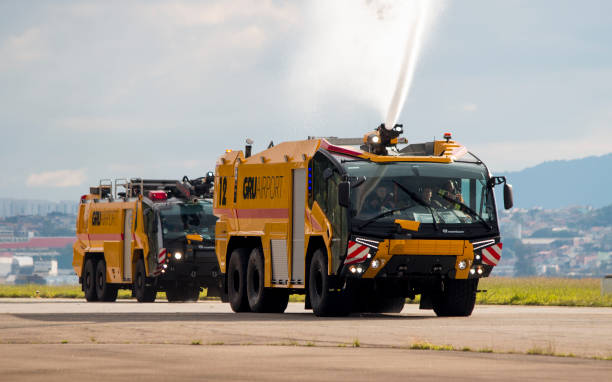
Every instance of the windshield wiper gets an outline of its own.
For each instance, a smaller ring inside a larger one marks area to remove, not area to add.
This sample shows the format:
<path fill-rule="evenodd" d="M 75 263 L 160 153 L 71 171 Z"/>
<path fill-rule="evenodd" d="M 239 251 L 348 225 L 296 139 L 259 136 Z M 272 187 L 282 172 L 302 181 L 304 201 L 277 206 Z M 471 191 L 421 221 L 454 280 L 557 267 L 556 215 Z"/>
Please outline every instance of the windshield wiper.
<path fill-rule="evenodd" d="M 393 183 L 395 183 L 400 189 L 406 193 L 415 201 L 422 206 L 423 206 L 428 209 L 432 217 L 434 229 L 437 231 L 439 230 L 433 208 L 429 205 L 417 194 L 412 191 L 408 189 L 397 181 L 393 179 Z"/>
<path fill-rule="evenodd" d="M 389 210 L 379 214 L 369 219 L 365 222 L 361 224 L 358 228 L 361 229 L 373 222 L 381 218 L 392 214 L 395 212 L 403 210 L 409 208 L 410 208 L 414 205 L 409 205 L 407 206 L 401 207 Z"/>
<path fill-rule="evenodd" d="M 488 230 L 492 230 L 492 227 L 475 211 L 464 203 L 453 198 L 445 194 L 440 194 L 444 199 L 448 201 L 456 204 L 462 207 L 462 210 L 468 212 L 470 216 L 476 217 L 478 221 L 482 223 Z"/>

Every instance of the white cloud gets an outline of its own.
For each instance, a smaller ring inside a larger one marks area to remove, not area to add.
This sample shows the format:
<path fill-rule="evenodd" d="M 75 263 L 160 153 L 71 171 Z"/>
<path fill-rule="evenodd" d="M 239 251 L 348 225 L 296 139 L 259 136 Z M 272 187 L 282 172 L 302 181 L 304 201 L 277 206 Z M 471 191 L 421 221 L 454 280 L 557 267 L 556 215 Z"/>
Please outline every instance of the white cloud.
<path fill-rule="evenodd" d="M 17 67 L 22 64 L 37 61 L 46 57 L 47 53 L 46 44 L 44 40 L 43 34 L 39 28 L 30 28 L 18 34 L 14 34 L 7 37 L 0 45 L 0 56 L 3 58 L 0 61 L 0 68 L 5 67 Z"/>
<path fill-rule="evenodd" d="M 56 126 L 63 129 L 96 131 L 142 129 L 146 128 L 150 129 L 154 125 L 146 121 L 141 121 L 133 119 L 110 118 L 98 117 L 67 117 L 56 121 Z"/>
<path fill-rule="evenodd" d="M 220 25 L 239 19 L 261 20 L 290 22 L 294 22 L 296 16 L 293 5 L 278 5 L 271 1 L 262 1 L 254 2 L 246 0 L 229 2 L 225 1 L 217 1 L 202 3 L 177 2 L 160 4 L 152 7 L 147 4 L 141 11 L 146 14 L 155 19 L 162 18 L 168 23 L 178 26 L 187 26 L 185 27 Z"/>
<path fill-rule="evenodd" d="M 539 164 L 545 161 L 556 160 L 567 160 L 607 154 L 612 152 L 612 129 L 595 129 L 581 138 L 551 137 L 547 140 L 509 141 L 488 142 L 468 148 L 482 159 L 494 171 L 516 171 Z"/>
<path fill-rule="evenodd" d="M 475 112 L 479 109 L 478 108 L 477 104 L 473 103 L 466 103 L 461 106 L 461 110 L 468 113 Z"/>
<path fill-rule="evenodd" d="M 31 187 L 72 187 L 81 185 L 85 180 L 85 170 L 81 169 L 76 170 L 61 170 L 36 173 L 29 175 L 26 181 L 26 184 Z"/>

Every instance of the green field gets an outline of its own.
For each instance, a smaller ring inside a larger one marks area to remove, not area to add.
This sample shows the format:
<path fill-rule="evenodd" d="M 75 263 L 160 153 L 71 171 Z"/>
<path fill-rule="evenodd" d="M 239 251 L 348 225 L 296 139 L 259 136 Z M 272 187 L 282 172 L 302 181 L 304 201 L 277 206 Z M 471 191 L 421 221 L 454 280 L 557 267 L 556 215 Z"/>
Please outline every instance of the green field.
<path fill-rule="evenodd" d="M 571 306 L 612 307 L 612 295 L 601 296 L 601 279 L 597 278 L 580 279 L 535 277 L 527 278 L 511 278 L 491 277 L 480 280 L 479 289 L 488 291 L 478 294 L 477 303 L 482 304 L 521 305 Z"/>
<path fill-rule="evenodd" d="M 601 296 L 600 289 L 601 279 L 540 278 L 506 278 L 493 277 L 480 280 L 479 289 L 488 291 L 484 293 L 478 293 L 477 304 L 518 305 L 572 306 L 612 307 L 612 295 Z M 83 298 L 84 296 L 79 286 L 52 286 L 29 284 L 31 285 L 0 285 L 0 297 L 61 298 Z M 131 298 L 131 291 L 122 290 L 118 293 L 120 299 Z M 294 295 L 290 301 L 303 301 L 303 296 Z M 159 292 L 157 298 L 165 299 L 165 293 Z M 205 291 L 200 294 L 200 299 L 207 299 Z M 418 296 L 416 300 L 407 302 L 418 302 Z"/>

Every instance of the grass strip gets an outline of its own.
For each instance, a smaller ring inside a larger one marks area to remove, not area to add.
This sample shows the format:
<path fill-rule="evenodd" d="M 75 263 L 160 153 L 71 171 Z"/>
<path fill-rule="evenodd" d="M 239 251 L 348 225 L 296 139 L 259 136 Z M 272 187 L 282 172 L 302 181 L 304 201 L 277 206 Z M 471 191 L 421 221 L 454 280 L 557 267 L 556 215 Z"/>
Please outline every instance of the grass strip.
<path fill-rule="evenodd" d="M 606 295 L 602 296 L 600 291 L 601 279 L 595 278 L 576 279 L 566 278 L 551 278 L 537 277 L 521 278 L 491 277 L 480 280 L 479 289 L 488 291 L 484 293 L 477 293 L 477 304 L 508 305 L 568 306 L 599 307 L 612 307 L 612 295 Z M 0 297 L 5 298 L 16 297 L 29 298 L 84 298 L 83 293 L 78 285 L 61 285 L 57 286 L 47 285 L 29 284 L 25 285 L 0 285 Z M 118 299 L 125 299 L 131 298 L 131 290 L 119 290 Z M 304 295 L 290 295 L 290 302 L 304 302 Z M 218 300 L 214 297 L 207 297 L 205 289 L 200 295 L 200 300 Z M 165 299 L 165 292 L 159 292 L 157 298 Z M 407 300 L 408 303 L 419 303 L 419 296 L 414 300 Z"/>

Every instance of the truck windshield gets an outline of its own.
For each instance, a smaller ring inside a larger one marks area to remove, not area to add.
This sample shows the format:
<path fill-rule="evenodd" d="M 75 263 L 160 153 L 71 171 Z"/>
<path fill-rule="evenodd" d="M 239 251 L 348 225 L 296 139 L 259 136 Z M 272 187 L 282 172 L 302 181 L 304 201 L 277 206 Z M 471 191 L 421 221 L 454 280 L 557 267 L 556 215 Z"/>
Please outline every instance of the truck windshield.
<path fill-rule="evenodd" d="M 200 234 L 206 240 L 214 240 L 214 235 L 215 223 L 217 219 L 213 214 L 211 202 L 201 201 L 197 203 L 180 203 L 164 206 L 160 211 L 161 223 L 164 240 L 171 240 L 183 237 L 187 234 L 194 233 Z"/>
<path fill-rule="evenodd" d="M 391 163 L 375 163 L 367 161 L 348 161 L 343 164 L 348 174 L 352 185 L 351 196 L 351 214 L 353 218 L 353 227 L 357 229 L 383 224 L 390 225 L 397 219 L 415 220 L 431 226 L 435 230 L 449 225 L 458 226 L 472 226 L 476 228 L 490 230 L 497 226 L 494 202 L 491 188 L 487 186 L 487 170 L 482 164 L 462 163 L 395 162 Z"/>

